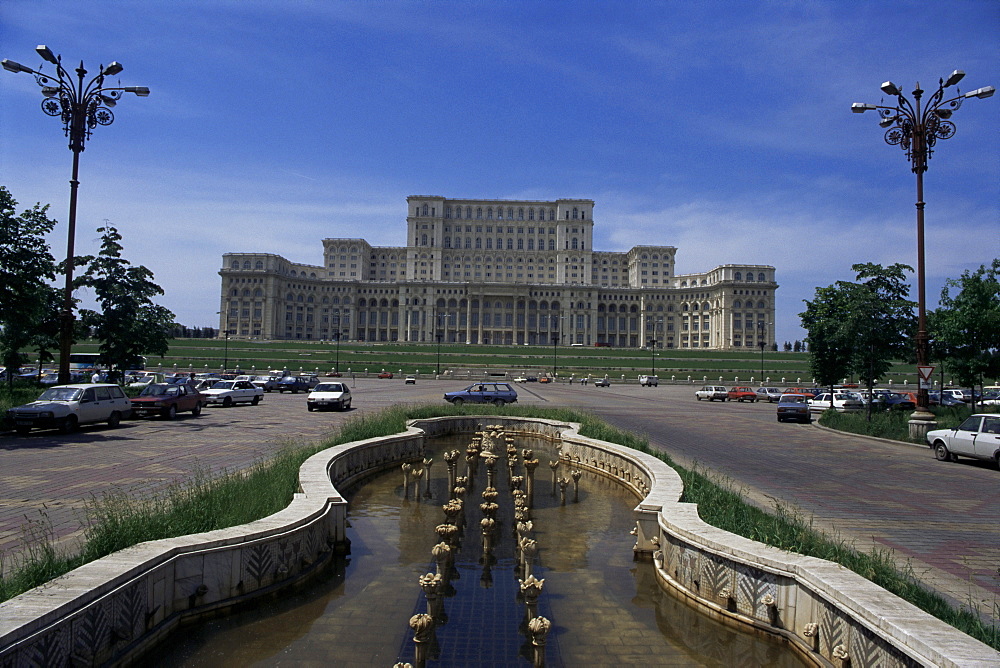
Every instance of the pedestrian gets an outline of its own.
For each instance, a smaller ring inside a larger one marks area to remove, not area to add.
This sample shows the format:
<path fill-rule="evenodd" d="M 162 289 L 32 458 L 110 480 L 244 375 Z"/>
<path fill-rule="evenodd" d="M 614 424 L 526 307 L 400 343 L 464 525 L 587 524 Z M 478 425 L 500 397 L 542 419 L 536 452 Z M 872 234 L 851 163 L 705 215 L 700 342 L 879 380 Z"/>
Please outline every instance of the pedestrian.
<path fill-rule="evenodd" d="M 95 369 L 95 370 L 91 377 L 91 383 L 96 384 L 100 382 L 101 378 L 101 376 L 99 370 Z"/>

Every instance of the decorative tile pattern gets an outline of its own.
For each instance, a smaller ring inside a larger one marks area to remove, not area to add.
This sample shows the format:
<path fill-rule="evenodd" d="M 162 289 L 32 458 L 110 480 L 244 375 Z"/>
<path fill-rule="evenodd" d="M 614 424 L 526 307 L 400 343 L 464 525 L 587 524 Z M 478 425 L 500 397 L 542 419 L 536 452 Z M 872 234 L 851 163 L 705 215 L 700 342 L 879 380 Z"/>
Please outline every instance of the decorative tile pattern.
<path fill-rule="evenodd" d="M 773 600 L 777 600 L 777 590 L 776 579 L 773 574 L 751 566 L 742 564 L 735 564 L 737 581 L 736 596 L 737 610 L 741 613 L 763 621 L 770 621 L 770 614 L 768 608 L 761 600 L 768 594 Z"/>

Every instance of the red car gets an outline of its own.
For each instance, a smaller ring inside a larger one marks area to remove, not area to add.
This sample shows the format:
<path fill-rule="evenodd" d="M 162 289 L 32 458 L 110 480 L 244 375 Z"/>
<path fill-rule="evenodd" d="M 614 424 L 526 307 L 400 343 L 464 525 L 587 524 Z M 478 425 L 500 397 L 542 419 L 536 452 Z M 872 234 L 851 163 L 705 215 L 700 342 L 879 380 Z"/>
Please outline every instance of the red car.
<path fill-rule="evenodd" d="M 132 413 L 137 416 L 150 415 L 159 415 L 167 419 L 174 419 L 178 412 L 190 411 L 194 416 L 200 415 L 204 401 L 203 397 L 193 385 L 186 383 L 169 384 L 165 383 L 151 383 L 145 387 L 139 395 L 131 399 Z"/>
<path fill-rule="evenodd" d="M 757 401 L 757 395 L 754 389 L 749 387 L 733 387 L 728 392 L 728 400 L 742 402 L 746 401 L 755 402 Z"/>
<path fill-rule="evenodd" d="M 377 377 L 380 379 L 391 379 L 393 378 L 393 374 L 391 372 L 383 371 L 379 373 Z"/>

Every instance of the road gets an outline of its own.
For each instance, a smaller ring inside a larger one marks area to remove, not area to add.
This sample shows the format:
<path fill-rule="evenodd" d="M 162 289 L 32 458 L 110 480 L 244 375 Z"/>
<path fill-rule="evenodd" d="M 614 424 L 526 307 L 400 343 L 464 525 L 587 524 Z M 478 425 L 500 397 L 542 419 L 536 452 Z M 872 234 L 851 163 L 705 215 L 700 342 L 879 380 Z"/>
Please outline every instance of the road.
<path fill-rule="evenodd" d="M 640 387 L 615 383 L 610 387 L 529 384 L 517 385 L 520 403 L 571 407 L 593 412 L 616 426 L 646 435 L 652 446 L 669 454 L 679 464 L 707 469 L 731 482 L 764 508 L 780 503 L 810 519 L 814 525 L 867 551 L 872 545 L 891 550 L 898 562 L 911 565 L 916 576 L 954 601 L 996 614 L 1000 601 L 1000 472 L 982 462 L 939 463 L 929 449 L 835 433 L 812 426 L 776 422 L 774 405 L 696 402 L 693 386 Z M 126 421 L 116 430 L 102 425 L 86 427 L 69 436 L 44 431 L 24 437 L 7 434 L 0 436 L 3 466 L 0 476 L 0 548 L 6 568 L 23 552 L 26 536 L 43 529 L 65 544 L 77 541 L 84 525 L 87 500 L 116 488 L 135 494 L 153 494 L 197 471 L 238 470 L 293 443 L 319 442 L 346 419 L 399 403 L 440 403 L 443 391 L 464 388 L 465 381 L 423 381 L 407 386 L 400 380 L 358 379 L 354 384 L 354 410 L 343 413 L 307 413 L 303 395 L 269 393 L 260 405 L 208 409 L 198 418 L 183 414 L 174 422 L 152 419 Z"/>

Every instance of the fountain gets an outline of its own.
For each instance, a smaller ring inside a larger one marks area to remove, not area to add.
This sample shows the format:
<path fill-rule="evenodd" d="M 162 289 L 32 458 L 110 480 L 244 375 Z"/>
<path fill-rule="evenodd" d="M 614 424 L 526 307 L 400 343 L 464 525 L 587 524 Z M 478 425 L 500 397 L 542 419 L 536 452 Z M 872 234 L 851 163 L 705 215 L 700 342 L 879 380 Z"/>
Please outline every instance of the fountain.
<path fill-rule="evenodd" d="M 350 510 L 352 553 L 343 575 L 328 591 L 308 587 L 284 600 L 204 624 L 172 640 L 173 647 L 156 659 L 163 665 L 209 665 L 218 651 L 237 663 L 266 662 L 279 655 L 290 662 L 328 660 L 336 664 L 402 666 L 587 665 L 597 650 L 611 663 L 629 664 L 646 655 L 646 661 L 685 660 L 705 654 L 707 664 L 719 665 L 719 646 L 735 662 L 782 666 L 802 666 L 795 655 L 774 642 L 738 632 L 701 616 L 668 596 L 654 581 L 651 562 L 634 562 L 630 542 L 623 539 L 630 526 L 635 498 L 605 477 L 570 467 L 566 476 L 556 476 L 559 460 L 553 460 L 553 500 L 532 504 L 535 451 L 559 458 L 553 444 L 537 438 L 520 457 L 523 477 L 510 466 L 504 430 L 486 425 L 467 447 L 469 436 L 445 438 L 407 469 L 400 486 L 397 473 L 373 478 L 355 491 Z M 308 623 L 290 621 L 304 608 L 317 610 Z M 479 486 L 482 503 L 462 503 L 470 490 Z M 439 473 L 432 469 L 433 453 L 441 453 L 447 466 Z M 683 614 L 660 615 L 664 600 Z M 615 619 L 615 625 L 597 622 L 595 614 Z M 444 516 L 426 511 L 437 502 Z M 688 637 L 690 628 L 698 628 L 697 642 Z M 573 484 L 573 503 L 567 505 L 569 484 Z M 465 448 L 465 471 L 457 471 Z"/>

